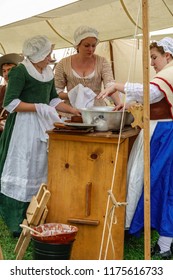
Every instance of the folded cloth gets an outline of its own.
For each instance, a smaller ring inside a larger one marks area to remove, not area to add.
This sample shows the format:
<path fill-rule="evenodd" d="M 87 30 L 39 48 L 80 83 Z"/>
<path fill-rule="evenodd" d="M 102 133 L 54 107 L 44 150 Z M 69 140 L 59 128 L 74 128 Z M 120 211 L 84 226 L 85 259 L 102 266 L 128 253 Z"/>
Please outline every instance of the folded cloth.
<path fill-rule="evenodd" d="M 40 140 L 44 142 L 47 142 L 48 138 L 49 138 L 47 133 L 45 132 L 54 128 L 54 122 L 62 122 L 62 121 L 59 116 L 55 108 L 50 106 L 46 104 L 38 103 L 40 104 L 35 104 L 36 109 L 38 117 L 38 121 L 40 126 Z"/>
<path fill-rule="evenodd" d="M 93 106 L 94 104 L 94 100 L 96 96 L 96 95 L 90 88 L 86 87 L 85 87 L 81 84 L 76 85 L 73 89 L 68 92 L 68 97 L 72 106 L 78 109 L 83 108 L 88 108 Z"/>

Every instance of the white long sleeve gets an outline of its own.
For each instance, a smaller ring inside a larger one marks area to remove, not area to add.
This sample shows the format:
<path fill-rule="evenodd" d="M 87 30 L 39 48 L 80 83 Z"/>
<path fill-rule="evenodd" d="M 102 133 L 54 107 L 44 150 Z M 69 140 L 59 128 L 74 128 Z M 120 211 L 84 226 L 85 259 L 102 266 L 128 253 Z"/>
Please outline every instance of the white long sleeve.
<path fill-rule="evenodd" d="M 126 101 L 127 103 L 132 101 L 136 101 L 140 103 L 143 103 L 143 84 L 137 83 L 126 83 L 124 89 L 124 90 L 126 94 Z M 163 99 L 164 95 L 158 88 L 157 86 L 150 84 L 150 104 L 152 104 L 158 102 L 162 99 Z"/>

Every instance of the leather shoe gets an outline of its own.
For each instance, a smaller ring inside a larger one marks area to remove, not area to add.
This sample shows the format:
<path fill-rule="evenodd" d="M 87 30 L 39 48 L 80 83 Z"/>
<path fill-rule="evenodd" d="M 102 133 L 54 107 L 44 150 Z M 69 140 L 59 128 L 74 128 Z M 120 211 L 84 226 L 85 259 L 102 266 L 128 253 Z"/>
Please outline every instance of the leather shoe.
<path fill-rule="evenodd" d="M 156 243 L 151 249 L 151 256 L 156 256 L 161 258 L 162 259 L 166 260 L 171 259 L 171 255 L 172 256 L 171 250 L 169 250 L 165 252 L 161 253 L 160 250 L 161 252 L 160 246 Z"/>
<path fill-rule="evenodd" d="M 173 255 L 173 243 L 171 243 L 171 252 Z"/>
<path fill-rule="evenodd" d="M 20 236 L 21 232 L 13 231 L 12 234 L 14 238 L 18 237 L 17 238 Z"/>

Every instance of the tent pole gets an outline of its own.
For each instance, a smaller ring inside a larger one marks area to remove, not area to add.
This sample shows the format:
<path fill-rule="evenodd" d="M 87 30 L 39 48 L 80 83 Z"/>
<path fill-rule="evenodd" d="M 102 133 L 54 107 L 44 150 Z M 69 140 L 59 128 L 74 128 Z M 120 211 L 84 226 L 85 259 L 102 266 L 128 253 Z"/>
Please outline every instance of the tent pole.
<path fill-rule="evenodd" d="M 142 9 L 143 31 L 143 73 L 144 95 L 144 164 L 144 218 L 144 252 L 145 260 L 147 260 L 151 259 L 150 246 L 151 240 L 150 213 L 150 129 L 149 125 L 150 115 L 149 89 L 149 42 L 148 19 L 148 0 L 143 0 L 142 3 Z"/>
<path fill-rule="evenodd" d="M 112 45 L 112 41 L 109 41 L 109 45 L 110 57 L 112 70 L 114 79 L 115 79 L 114 63 L 113 49 Z"/>

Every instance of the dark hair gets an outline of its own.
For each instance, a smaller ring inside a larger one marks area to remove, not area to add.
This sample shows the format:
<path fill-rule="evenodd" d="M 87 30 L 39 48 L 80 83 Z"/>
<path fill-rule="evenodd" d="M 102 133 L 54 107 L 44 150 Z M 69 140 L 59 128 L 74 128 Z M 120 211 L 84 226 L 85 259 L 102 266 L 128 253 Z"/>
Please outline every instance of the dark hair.
<path fill-rule="evenodd" d="M 6 62 L 1 65 L 1 70 L 3 66 L 6 65 L 13 65 L 17 66 L 17 64 L 13 62 Z"/>
<path fill-rule="evenodd" d="M 158 46 L 157 43 L 158 42 L 153 42 L 151 43 L 149 49 L 150 47 L 150 50 L 154 48 L 156 48 L 158 51 L 159 52 L 162 54 L 166 53 L 165 52 L 162 46 Z"/>

